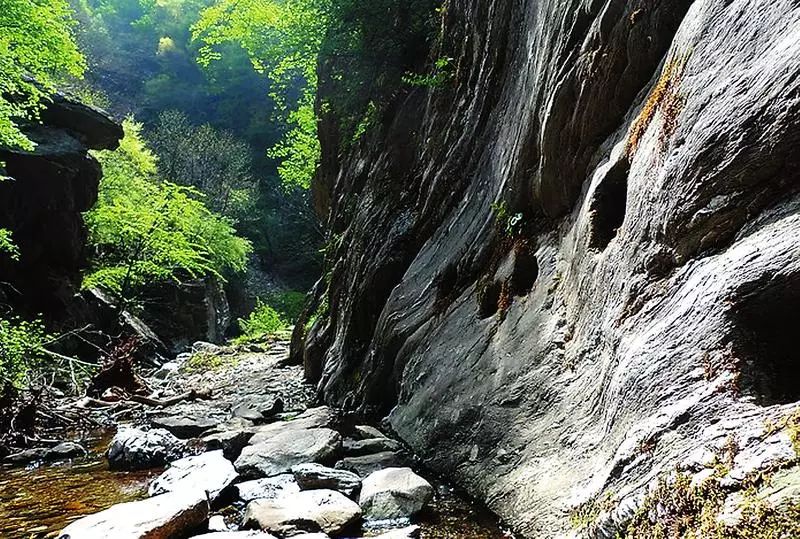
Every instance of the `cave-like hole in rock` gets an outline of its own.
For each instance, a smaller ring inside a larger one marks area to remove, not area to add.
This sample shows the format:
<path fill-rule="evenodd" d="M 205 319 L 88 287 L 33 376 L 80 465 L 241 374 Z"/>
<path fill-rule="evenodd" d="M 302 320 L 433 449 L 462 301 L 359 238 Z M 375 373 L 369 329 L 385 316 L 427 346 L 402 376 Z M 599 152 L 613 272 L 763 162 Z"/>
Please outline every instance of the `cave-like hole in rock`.
<path fill-rule="evenodd" d="M 626 216 L 627 194 L 627 185 L 630 166 L 628 160 L 624 159 L 612 167 L 597 187 L 590 206 L 591 218 L 591 228 L 589 244 L 592 249 L 604 250 L 615 236 L 622 225 Z"/>
<path fill-rule="evenodd" d="M 797 332 L 800 327 L 800 274 L 785 278 L 775 279 L 762 288 L 747 294 L 735 308 L 735 319 L 738 330 L 738 353 L 742 361 L 741 384 L 742 393 L 751 396 L 761 405 L 785 404 L 800 401 L 800 347 Z"/>
<path fill-rule="evenodd" d="M 483 319 L 490 317 L 497 313 L 502 287 L 502 283 L 498 281 L 495 281 L 487 285 L 486 285 L 479 295 L 479 316 Z"/>
<path fill-rule="evenodd" d="M 525 296 L 531 291 L 539 273 L 538 263 L 535 256 L 531 253 L 526 251 L 522 251 L 517 253 L 514 267 L 510 282 L 511 293 L 515 296 Z"/>
<path fill-rule="evenodd" d="M 436 278 L 437 299 L 441 299 L 448 298 L 454 290 L 458 281 L 458 270 L 455 263 L 449 263 L 446 267 Z"/>

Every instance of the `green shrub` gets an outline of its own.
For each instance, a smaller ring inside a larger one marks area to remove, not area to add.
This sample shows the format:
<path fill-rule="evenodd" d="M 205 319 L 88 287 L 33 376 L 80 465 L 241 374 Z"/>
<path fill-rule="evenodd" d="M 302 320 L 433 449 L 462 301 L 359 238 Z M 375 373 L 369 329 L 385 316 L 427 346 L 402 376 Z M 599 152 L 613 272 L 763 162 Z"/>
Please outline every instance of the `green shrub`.
<path fill-rule="evenodd" d="M 9 383 L 18 388 L 24 381 L 29 370 L 36 367 L 40 362 L 43 356 L 43 345 L 47 338 L 43 324 L 39 321 L 26 321 L 16 318 L 0 318 L 0 378 L 4 384 Z"/>
<path fill-rule="evenodd" d="M 280 331 L 286 329 L 288 325 L 275 308 L 259 300 L 255 308 L 246 319 L 239 319 L 239 325 L 242 332 L 242 336 L 236 339 L 237 343 L 257 341 L 274 335 Z"/>
<path fill-rule="evenodd" d="M 306 299 L 306 294 L 295 290 L 282 292 L 273 294 L 267 298 L 266 303 L 274 308 L 281 316 L 286 321 L 292 323 L 299 317 L 304 307 Z"/>

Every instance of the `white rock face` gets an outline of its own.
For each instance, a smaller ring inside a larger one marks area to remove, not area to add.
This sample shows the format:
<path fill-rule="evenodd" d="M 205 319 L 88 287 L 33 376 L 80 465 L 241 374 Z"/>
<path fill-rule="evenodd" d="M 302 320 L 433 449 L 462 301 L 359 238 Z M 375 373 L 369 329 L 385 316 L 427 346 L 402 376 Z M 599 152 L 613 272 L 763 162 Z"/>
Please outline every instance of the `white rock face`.
<path fill-rule="evenodd" d="M 417 513 L 433 498 L 434 490 L 431 484 L 408 468 L 389 468 L 372 473 L 363 482 L 359 502 L 366 518 L 376 520 L 403 518 L 410 517 Z"/>
<path fill-rule="evenodd" d="M 357 504 L 339 492 L 323 489 L 319 490 L 304 491 L 294 495 L 276 500 L 256 500 L 248 504 L 243 520 L 244 527 L 256 526 L 265 531 L 282 536 L 289 536 L 304 532 L 322 532 L 332 535 L 339 534 L 358 521 L 361 516 L 361 509 Z"/>
<path fill-rule="evenodd" d="M 143 500 L 115 505 L 108 509 L 82 518 L 70 524 L 61 531 L 59 539 L 153 539 L 174 537 L 184 535 L 191 530 L 202 525 L 208 517 L 208 507 L 204 493 L 175 492 L 162 495 Z"/>
<path fill-rule="evenodd" d="M 262 442 L 245 447 L 235 462 L 236 469 L 243 477 L 269 477 L 288 472 L 296 465 L 311 462 L 323 462 L 333 459 L 341 449 L 342 438 L 340 434 L 330 429 L 325 428 L 291 429 L 282 431 Z"/>
<path fill-rule="evenodd" d="M 150 484 L 148 492 L 152 496 L 169 492 L 196 492 L 207 493 L 211 500 L 216 499 L 223 490 L 232 483 L 238 476 L 233 464 L 224 457 L 222 449 L 180 459 L 172 463 L 169 468 Z"/>
<path fill-rule="evenodd" d="M 246 502 L 252 501 L 258 499 L 275 499 L 290 495 L 299 493 L 301 489 L 294 478 L 293 474 L 283 474 L 272 477 L 248 481 L 236 484 L 235 487 L 239 499 Z"/>

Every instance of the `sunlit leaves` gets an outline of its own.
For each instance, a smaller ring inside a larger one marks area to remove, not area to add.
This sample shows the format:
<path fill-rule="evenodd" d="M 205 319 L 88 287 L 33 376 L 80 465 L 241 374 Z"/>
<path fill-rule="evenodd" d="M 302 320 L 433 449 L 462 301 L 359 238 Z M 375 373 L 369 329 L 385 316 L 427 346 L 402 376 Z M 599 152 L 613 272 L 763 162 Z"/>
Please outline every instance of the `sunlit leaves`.
<path fill-rule="evenodd" d="M 19 129 L 20 122 L 36 119 L 46 96 L 55 89 L 55 85 L 66 76 L 81 77 L 86 64 L 74 41 L 72 14 L 67 0 L 0 0 L 0 145 L 29 149 L 33 147 L 31 142 Z"/>
<path fill-rule="evenodd" d="M 91 271 L 84 278 L 84 287 L 100 287 L 122 299 L 131 299 L 141 286 L 156 282 L 176 282 L 212 275 L 222 278 L 229 272 L 243 272 L 251 246 L 248 241 L 237 236 L 230 221 L 208 210 L 199 191 L 157 179 L 157 160 L 141 140 L 141 126 L 127 119 L 124 124 L 126 134 L 118 150 L 97 153 L 104 172 L 97 205 L 85 216 L 90 233 L 90 242 L 96 251 Z"/>

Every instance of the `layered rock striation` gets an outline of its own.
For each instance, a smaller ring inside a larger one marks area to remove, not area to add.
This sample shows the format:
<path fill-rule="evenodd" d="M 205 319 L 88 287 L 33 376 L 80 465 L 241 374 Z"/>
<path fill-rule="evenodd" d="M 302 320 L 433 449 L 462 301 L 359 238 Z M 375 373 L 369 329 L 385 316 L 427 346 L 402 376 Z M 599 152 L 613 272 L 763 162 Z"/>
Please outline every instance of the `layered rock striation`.
<path fill-rule="evenodd" d="M 411 89 L 399 94 L 364 140 L 322 171 L 317 197 L 338 245 L 328 278 L 316 288 L 329 307 L 307 333 L 297 327 L 295 353 L 327 402 L 388 417 L 395 431 L 432 466 L 454 478 L 528 537 L 611 536 L 628 525 L 660 477 L 674 471 L 723 475 L 724 487 L 736 492 L 749 472 L 792 465 L 792 454 L 768 451 L 800 401 L 800 371 L 793 340 L 800 303 L 800 6 L 793 0 L 566 1 L 452 0 L 443 12 L 442 35 L 432 57 L 452 57 L 450 79 L 440 87 Z"/>

